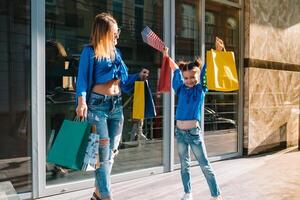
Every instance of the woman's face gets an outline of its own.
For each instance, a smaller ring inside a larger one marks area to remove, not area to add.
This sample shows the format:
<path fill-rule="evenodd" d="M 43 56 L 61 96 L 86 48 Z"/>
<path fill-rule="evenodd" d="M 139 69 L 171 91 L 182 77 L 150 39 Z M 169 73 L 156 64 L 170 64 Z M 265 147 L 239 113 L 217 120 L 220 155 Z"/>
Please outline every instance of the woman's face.
<path fill-rule="evenodd" d="M 114 44 L 117 45 L 117 41 L 119 38 L 120 33 L 120 29 L 118 28 L 117 24 L 113 24 L 112 28 L 113 36 Z"/>
<path fill-rule="evenodd" d="M 191 88 L 199 82 L 199 74 L 198 70 L 192 69 L 194 70 L 191 70 L 183 71 L 184 83 L 187 87 Z"/>

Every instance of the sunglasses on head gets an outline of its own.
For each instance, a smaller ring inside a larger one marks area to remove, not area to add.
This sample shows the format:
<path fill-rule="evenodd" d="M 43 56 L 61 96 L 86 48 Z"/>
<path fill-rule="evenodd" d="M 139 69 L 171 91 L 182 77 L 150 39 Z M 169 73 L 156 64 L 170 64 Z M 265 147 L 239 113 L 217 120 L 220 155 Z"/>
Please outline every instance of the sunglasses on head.
<path fill-rule="evenodd" d="M 115 37 L 119 37 L 121 32 L 121 30 L 122 29 L 118 28 L 116 33 L 114 33 Z"/>

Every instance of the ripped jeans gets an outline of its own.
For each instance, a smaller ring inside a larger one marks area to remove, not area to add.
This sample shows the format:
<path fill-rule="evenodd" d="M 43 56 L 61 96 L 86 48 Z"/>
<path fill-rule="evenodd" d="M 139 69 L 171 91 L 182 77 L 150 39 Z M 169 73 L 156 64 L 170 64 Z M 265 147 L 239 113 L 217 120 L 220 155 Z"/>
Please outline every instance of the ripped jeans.
<path fill-rule="evenodd" d="M 184 188 L 184 193 L 191 193 L 191 183 L 190 162 L 190 149 L 192 150 L 196 158 L 205 177 L 208 184 L 210 190 L 211 196 L 215 197 L 220 195 L 220 190 L 213 170 L 209 161 L 207 157 L 206 148 L 204 142 L 203 133 L 199 127 L 193 128 L 187 130 L 183 130 L 178 128 L 175 130 L 177 142 L 177 148 L 180 159 L 181 165 L 181 175 L 182 181 Z"/>
<path fill-rule="evenodd" d="M 89 99 L 88 106 L 88 120 L 91 124 L 95 124 L 99 135 L 99 158 L 100 166 L 95 172 L 95 182 L 96 186 L 101 194 L 101 198 L 106 198 L 111 196 L 111 176 L 110 178 L 113 163 L 114 161 L 114 157 L 117 153 L 123 127 L 124 117 L 123 118 L 122 96 L 110 96 L 99 94 L 92 92 Z"/>

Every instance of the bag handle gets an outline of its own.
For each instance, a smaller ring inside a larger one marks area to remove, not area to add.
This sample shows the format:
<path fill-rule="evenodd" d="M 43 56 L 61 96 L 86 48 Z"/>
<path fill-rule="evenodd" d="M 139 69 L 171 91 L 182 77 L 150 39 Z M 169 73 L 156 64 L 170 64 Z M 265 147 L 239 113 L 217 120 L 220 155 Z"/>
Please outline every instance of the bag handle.
<path fill-rule="evenodd" d="M 224 46 L 223 50 L 224 48 L 224 52 L 227 52 L 225 46 Z M 215 49 L 211 49 L 211 51 L 217 51 Z"/>
<path fill-rule="evenodd" d="M 76 115 L 73 121 L 78 122 L 86 122 L 87 120 L 87 118 L 86 117 L 82 117 L 81 119 L 81 117 Z"/>

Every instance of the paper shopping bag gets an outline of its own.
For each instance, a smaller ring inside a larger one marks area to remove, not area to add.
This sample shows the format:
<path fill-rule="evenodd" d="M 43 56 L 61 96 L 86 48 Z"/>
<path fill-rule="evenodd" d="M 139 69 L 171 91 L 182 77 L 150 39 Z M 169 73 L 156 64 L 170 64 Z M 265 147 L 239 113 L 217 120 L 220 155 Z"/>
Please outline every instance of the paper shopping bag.
<path fill-rule="evenodd" d="M 164 56 L 163 58 L 161 67 L 160 72 L 157 89 L 157 92 L 160 93 L 170 92 L 171 86 L 171 70 L 170 65 L 173 63 L 170 63 L 170 58 L 168 56 Z"/>
<path fill-rule="evenodd" d="M 220 51 L 210 50 L 211 51 L 207 51 L 206 57 L 207 67 L 207 82 L 208 88 L 209 90 L 222 91 L 234 91 L 239 89 L 239 86 L 237 73 L 234 55 L 234 52 L 228 51 L 229 52 L 224 51 Z"/>
<path fill-rule="evenodd" d="M 82 168 L 84 158 L 87 145 L 90 132 L 90 124 L 85 121 L 81 121 L 77 120 L 77 121 L 64 120 L 62 125 L 55 140 L 53 145 L 50 150 L 47 157 L 47 162 L 68 168 L 76 170 L 81 170 Z"/>
<path fill-rule="evenodd" d="M 82 167 L 82 171 L 92 171 L 97 169 L 99 165 L 99 159 L 98 161 L 99 153 L 99 134 L 97 134 L 96 127 L 96 125 L 93 125 L 91 134 L 89 136 L 87 147 L 86 149 Z"/>
<path fill-rule="evenodd" d="M 144 119 L 145 105 L 145 90 L 144 81 L 135 81 L 134 89 L 133 106 L 133 114 L 132 118 L 135 119 Z"/>

